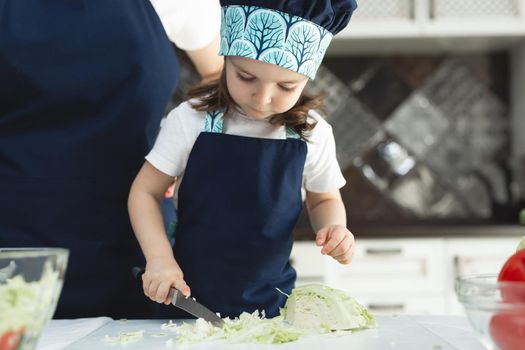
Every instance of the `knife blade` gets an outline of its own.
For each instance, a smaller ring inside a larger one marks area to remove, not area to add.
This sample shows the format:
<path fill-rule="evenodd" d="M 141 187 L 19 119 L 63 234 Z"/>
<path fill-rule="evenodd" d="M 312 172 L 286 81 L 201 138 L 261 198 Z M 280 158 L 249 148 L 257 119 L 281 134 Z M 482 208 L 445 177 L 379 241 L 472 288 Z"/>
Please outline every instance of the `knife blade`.
<path fill-rule="evenodd" d="M 181 309 L 198 318 L 202 318 L 207 321 L 218 327 L 222 327 L 224 323 L 224 320 L 212 311 L 207 308 L 201 304 L 191 297 L 186 297 L 178 290 L 172 287 L 168 296 L 171 300 L 171 304 Z M 141 277 L 145 270 L 144 268 L 140 267 L 132 267 L 132 273 L 135 278 L 142 281 Z"/>
<path fill-rule="evenodd" d="M 178 290 L 172 287 L 170 291 L 171 300 L 171 304 L 187 312 L 196 317 L 205 319 L 207 321 L 218 327 L 222 327 L 225 321 L 216 314 L 206 307 L 195 300 L 191 297 L 186 297 Z"/>

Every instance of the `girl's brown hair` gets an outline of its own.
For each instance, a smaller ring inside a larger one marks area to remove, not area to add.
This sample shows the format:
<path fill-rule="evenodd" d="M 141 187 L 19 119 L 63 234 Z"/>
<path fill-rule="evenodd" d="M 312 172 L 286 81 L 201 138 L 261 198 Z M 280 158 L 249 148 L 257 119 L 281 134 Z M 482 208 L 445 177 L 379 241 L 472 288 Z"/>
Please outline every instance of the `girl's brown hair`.
<path fill-rule="evenodd" d="M 192 107 L 197 111 L 206 112 L 222 110 L 226 116 L 232 107 L 237 106 L 227 90 L 226 77 L 226 69 L 224 68 L 219 79 L 199 85 L 189 90 L 188 98 L 197 100 L 191 102 Z M 307 119 L 309 110 L 318 108 L 322 105 L 324 94 L 313 95 L 303 92 L 295 105 L 289 110 L 283 113 L 273 115 L 270 119 L 270 123 L 274 124 L 285 125 L 293 129 L 303 140 L 308 141 L 307 133 L 315 127 L 316 122 L 308 123 Z"/>

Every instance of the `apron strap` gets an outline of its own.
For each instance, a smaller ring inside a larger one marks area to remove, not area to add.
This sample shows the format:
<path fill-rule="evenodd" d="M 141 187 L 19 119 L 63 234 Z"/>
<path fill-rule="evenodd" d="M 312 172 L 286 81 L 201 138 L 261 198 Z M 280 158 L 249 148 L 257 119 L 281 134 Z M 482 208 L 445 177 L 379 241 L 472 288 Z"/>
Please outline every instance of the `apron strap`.
<path fill-rule="evenodd" d="M 292 128 L 288 126 L 286 126 L 286 138 L 289 139 L 299 139 L 300 137 L 298 133 Z"/>
<path fill-rule="evenodd" d="M 205 121 L 204 130 L 205 132 L 218 133 L 223 133 L 223 119 L 224 113 L 221 111 L 211 111 L 207 112 Z M 286 139 L 299 139 L 300 137 L 299 135 L 293 128 L 286 126 Z"/>
<path fill-rule="evenodd" d="M 220 133 L 224 132 L 223 131 L 223 117 L 224 113 L 221 111 L 209 111 L 211 112 L 207 112 L 204 129 L 205 132 Z"/>

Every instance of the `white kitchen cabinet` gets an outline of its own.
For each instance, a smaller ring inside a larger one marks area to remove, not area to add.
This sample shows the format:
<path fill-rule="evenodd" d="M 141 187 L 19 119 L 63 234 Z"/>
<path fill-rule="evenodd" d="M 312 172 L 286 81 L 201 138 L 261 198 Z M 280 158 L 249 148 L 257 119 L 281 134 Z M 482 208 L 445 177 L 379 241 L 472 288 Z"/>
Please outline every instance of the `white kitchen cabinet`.
<path fill-rule="evenodd" d="M 462 52 L 503 49 L 514 46 L 525 37 L 525 0 L 388 0 L 360 0 L 349 26 L 336 36 L 327 54 L 336 54 L 396 52 L 440 52 L 445 51 Z"/>
<path fill-rule="evenodd" d="M 292 265 L 296 268 L 298 277 L 297 285 L 308 283 L 322 283 L 334 288 L 346 291 L 373 312 L 377 314 L 407 313 L 428 314 L 435 314 L 444 313 L 445 306 L 443 273 L 444 245 L 443 241 L 439 239 L 396 239 L 370 240 L 360 239 L 357 243 L 353 262 L 348 265 L 339 264 L 334 259 L 320 254 L 320 248 L 315 246 L 314 242 L 302 241 L 295 243 L 292 253 Z"/>
<path fill-rule="evenodd" d="M 454 281 L 457 276 L 484 273 L 497 273 L 506 261 L 515 251 L 520 238 L 514 237 L 480 238 L 475 237 L 471 238 L 451 238 L 446 240 L 446 277 L 445 281 L 446 285 L 446 291 L 445 300 L 448 313 L 453 314 L 463 314 L 463 309 L 461 305 L 458 301 L 454 289 Z"/>
<path fill-rule="evenodd" d="M 423 31 L 425 35 L 439 36 L 522 36 L 525 32 L 525 1 L 521 0 L 430 0 L 428 3 L 428 20 L 425 21 Z"/>
<path fill-rule="evenodd" d="M 350 295 L 376 315 L 405 314 L 419 315 L 438 314 L 444 314 L 445 306 L 445 301 L 441 293 L 428 293 L 424 294 L 416 293 L 383 293 L 351 293 Z"/>
<path fill-rule="evenodd" d="M 358 8 L 354 13 L 350 25 L 341 32 L 336 38 L 353 38 L 402 37 L 414 37 L 420 35 L 422 26 L 423 12 L 422 14 L 420 1 L 408 0 L 389 0 L 388 2 L 381 0 L 360 0 L 358 3 Z"/>
<path fill-rule="evenodd" d="M 303 241 L 295 242 L 292 254 L 292 265 L 296 268 L 298 276 L 297 285 L 309 283 L 322 283 L 334 288 L 344 290 L 376 314 L 462 314 L 463 310 L 456 297 L 454 289 L 454 281 L 457 276 L 478 273 L 497 273 L 507 258 L 514 252 L 519 241 L 518 236 L 487 237 L 481 236 L 460 237 L 384 239 L 357 239 L 355 257 L 350 265 L 341 265 L 331 258 L 321 254 L 313 241 Z"/>
<path fill-rule="evenodd" d="M 297 280 L 296 285 L 300 285 L 312 283 L 317 283 L 326 284 L 326 276 L 328 275 L 329 261 L 329 257 L 325 256 L 320 253 L 320 248 L 316 246 L 315 241 L 299 241 L 294 243 L 290 259 L 292 266 L 296 269 L 297 275 Z"/>
<path fill-rule="evenodd" d="M 525 0 L 390 0 L 386 2 L 382 0 L 360 0 L 350 25 L 341 32 L 340 38 L 414 37 L 465 36 L 525 35 Z"/>
<path fill-rule="evenodd" d="M 333 258 L 327 271 L 326 282 L 337 288 L 349 291 L 351 293 L 360 293 L 372 291 L 379 291 L 390 293 L 411 291 L 416 292 L 431 292 L 442 291 L 444 287 L 442 279 L 443 243 L 440 239 L 424 239 L 420 240 L 404 239 L 389 239 L 377 240 L 359 240 L 357 244 L 353 263 L 349 265 L 340 265 Z"/>

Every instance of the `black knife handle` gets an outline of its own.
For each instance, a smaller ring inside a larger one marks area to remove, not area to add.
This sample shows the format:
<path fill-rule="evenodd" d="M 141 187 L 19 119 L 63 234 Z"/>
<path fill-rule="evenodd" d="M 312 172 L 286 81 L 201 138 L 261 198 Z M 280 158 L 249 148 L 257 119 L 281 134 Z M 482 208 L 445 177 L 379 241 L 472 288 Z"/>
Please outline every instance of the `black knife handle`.
<path fill-rule="evenodd" d="M 144 267 L 140 267 L 136 266 L 131 269 L 131 271 L 132 275 L 138 280 L 142 282 L 142 278 L 141 278 L 145 271 L 145 269 Z"/>

